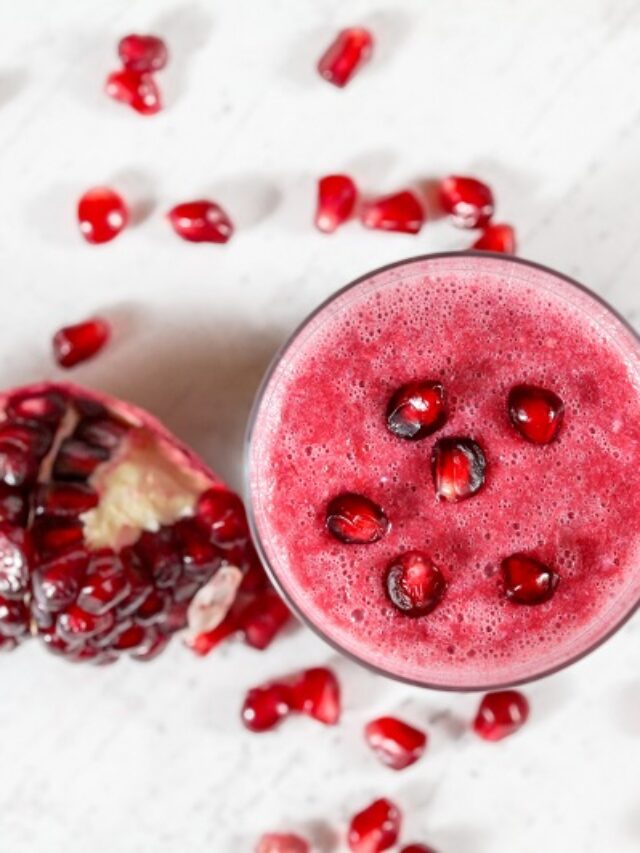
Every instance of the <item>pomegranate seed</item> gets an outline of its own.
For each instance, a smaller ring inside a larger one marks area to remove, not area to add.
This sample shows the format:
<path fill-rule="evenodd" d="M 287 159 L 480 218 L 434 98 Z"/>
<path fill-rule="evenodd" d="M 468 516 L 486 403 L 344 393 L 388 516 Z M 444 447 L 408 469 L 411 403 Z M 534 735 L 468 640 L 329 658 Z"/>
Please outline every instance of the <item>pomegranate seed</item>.
<path fill-rule="evenodd" d="M 482 699 L 473 726 L 475 732 L 484 739 L 490 741 L 498 741 L 518 731 L 527 721 L 529 714 L 529 704 L 525 696 L 517 690 L 507 690 L 488 693 Z"/>
<path fill-rule="evenodd" d="M 422 844 L 417 844 L 411 844 L 406 846 L 401 849 L 400 853 L 437 853 L 432 847 Z"/>
<path fill-rule="evenodd" d="M 33 558 L 33 549 L 29 533 L 22 529 L 14 527 L 10 523 L 2 522 L 0 526 L 0 595 L 5 598 L 23 598 L 28 586 Z"/>
<path fill-rule="evenodd" d="M 98 497 L 95 491 L 87 485 L 78 483 L 49 483 L 51 484 L 38 486 L 34 498 L 34 510 L 36 515 L 50 515 L 58 517 L 76 517 L 88 511 L 97 505 Z"/>
<path fill-rule="evenodd" d="M 421 230 L 425 217 L 423 209 L 415 194 L 410 191 L 403 191 L 396 194 L 387 196 L 370 201 L 363 205 L 361 213 L 361 221 L 367 228 L 405 233 L 416 234 Z"/>
<path fill-rule="evenodd" d="M 76 439 L 65 439 L 61 445 L 53 467 L 53 477 L 62 480 L 87 480 L 94 472 L 98 466 L 109 458 L 109 453 L 103 448 L 92 446 Z"/>
<path fill-rule="evenodd" d="M 509 600 L 519 604 L 534 605 L 546 602 L 552 597 L 560 577 L 550 568 L 536 559 L 521 553 L 516 553 L 502 560 L 501 567 L 505 593 Z"/>
<path fill-rule="evenodd" d="M 407 616 L 416 617 L 427 615 L 438 605 L 446 590 L 446 582 L 441 571 L 436 567 L 428 555 L 418 551 L 408 551 L 393 559 L 387 569 L 385 577 L 385 586 L 388 597 L 397 609 Z"/>
<path fill-rule="evenodd" d="M 251 689 L 245 699 L 241 714 L 244 725 L 253 732 L 263 732 L 271 729 L 280 723 L 289 712 L 291 707 L 291 694 L 289 689 L 286 685 L 276 683 Z"/>
<path fill-rule="evenodd" d="M 268 588 L 256 596 L 252 602 L 239 614 L 236 628 L 243 631 L 246 643 L 256 649 L 263 650 L 267 648 L 275 637 L 289 620 L 291 615 L 287 606 L 273 589 Z"/>
<path fill-rule="evenodd" d="M 126 227 L 129 217 L 128 209 L 122 197 L 111 189 L 104 187 L 97 187 L 86 192 L 79 201 L 77 212 L 80 230 L 86 241 L 92 244 L 101 244 L 111 241 Z"/>
<path fill-rule="evenodd" d="M 73 604 L 59 616 L 57 623 L 57 630 L 62 639 L 69 641 L 80 638 L 87 638 L 110 630 L 115 623 L 115 615 L 110 612 L 100 615 L 95 615 L 84 610 L 77 605 Z"/>
<path fill-rule="evenodd" d="M 104 89 L 110 97 L 129 106 L 141 115 L 152 115 L 158 113 L 162 108 L 160 92 L 152 75 L 146 72 L 135 71 L 127 68 L 109 74 Z"/>
<path fill-rule="evenodd" d="M 561 399 L 553 392 L 545 388 L 525 384 L 512 387 L 508 397 L 508 411 L 512 424 L 526 440 L 536 444 L 543 445 L 551 442 L 556 438 L 563 419 L 564 405 Z"/>
<path fill-rule="evenodd" d="M 363 28 L 355 27 L 341 30 L 318 62 L 318 71 L 325 80 L 339 87 L 344 87 L 350 80 L 362 65 L 368 61 L 372 53 L 373 41 L 371 33 Z"/>
<path fill-rule="evenodd" d="M 485 226 L 492 217 L 494 210 L 494 198 L 491 190 L 486 184 L 472 177 L 450 176 L 442 181 L 440 191 L 442 208 L 452 216 L 453 223 L 459 227 L 466 228 L 476 228 Z"/>
<path fill-rule="evenodd" d="M 233 234 L 233 225 L 225 212 L 218 204 L 205 200 L 198 200 L 177 205 L 168 213 L 169 220 L 176 234 L 185 240 L 193 242 L 227 243 Z"/>
<path fill-rule="evenodd" d="M 39 393 L 27 392 L 18 393 L 11 397 L 7 404 L 6 413 L 8 417 L 13 419 L 40 427 L 44 423 L 57 426 L 65 413 L 66 405 L 66 399 L 62 393 L 57 391 Z"/>
<path fill-rule="evenodd" d="M 365 728 L 365 738 L 368 744 L 384 764 L 395 770 L 401 770 L 413 764 L 421 757 L 425 750 L 427 742 L 427 737 L 425 733 L 394 717 L 381 717 L 367 724 Z"/>
<path fill-rule="evenodd" d="M 55 333 L 53 340 L 53 349 L 55 359 L 60 366 L 67 368 L 72 367 L 95 356 L 105 346 L 110 336 L 110 328 L 108 323 L 101 319 L 93 319 L 72 326 L 64 327 Z"/>
<path fill-rule="evenodd" d="M 420 440 L 430 435 L 439 429 L 447 422 L 447 412 L 444 388 L 441 383 L 433 381 L 409 383 L 401 387 L 394 393 L 389 402 L 386 413 L 388 429 L 399 437 L 411 440 Z"/>
<path fill-rule="evenodd" d="M 53 432 L 46 426 L 41 424 L 37 427 L 27 424 L 15 423 L 7 421 L 0 425 L 0 445 L 11 445 L 29 454 L 42 458 L 50 448 L 53 440 Z"/>
<path fill-rule="evenodd" d="M 46 612 L 59 612 L 69 605 L 76 599 L 88 562 L 88 555 L 83 550 L 77 550 L 53 559 L 40 566 L 34 571 L 33 582 L 33 591 L 34 597 L 39 607 Z"/>
<path fill-rule="evenodd" d="M 316 228 L 325 233 L 330 233 L 334 231 L 351 217 L 357 200 L 357 191 L 354 181 L 346 175 L 329 175 L 320 179 L 318 183 L 318 196 L 315 220 Z"/>
<path fill-rule="evenodd" d="M 310 849 L 309 844 L 304 839 L 297 835 L 291 834 L 268 833 L 261 837 L 256 848 L 256 853 L 309 853 Z"/>
<path fill-rule="evenodd" d="M 32 529 L 32 533 L 36 550 L 41 558 L 47 559 L 82 544 L 84 539 L 82 522 L 78 520 L 46 518 L 36 519 Z"/>
<path fill-rule="evenodd" d="M 353 817 L 350 826 L 348 836 L 348 847 L 354 853 L 379 853 L 392 847 L 398 840 L 401 824 L 401 814 L 399 810 L 393 803 L 386 799 L 378 799 Z"/>
<path fill-rule="evenodd" d="M 131 34 L 122 38 L 118 45 L 118 53 L 124 67 L 130 70 L 141 72 L 159 71 L 166 66 L 168 59 L 168 52 L 166 44 L 161 38 L 151 35 L 143 35 Z"/>
<path fill-rule="evenodd" d="M 489 251 L 497 253 L 514 254 L 516 250 L 515 230 L 509 225 L 503 224 L 493 224 L 489 223 L 484 229 L 481 235 L 473 244 L 471 248 L 476 250 Z"/>
<path fill-rule="evenodd" d="M 159 655 L 165 648 L 169 642 L 170 636 L 153 630 L 148 630 L 145 642 L 138 648 L 133 651 L 131 656 L 134 660 L 145 662 L 153 659 Z"/>
<path fill-rule="evenodd" d="M 241 499 L 235 493 L 219 489 L 209 489 L 202 494 L 198 500 L 196 514 L 210 530 L 212 541 L 219 546 L 226 547 L 245 543 L 249 535 L 245 511 Z"/>
<path fill-rule="evenodd" d="M 17 637 L 27 632 L 29 624 L 29 611 L 25 604 L 21 601 L 15 601 L 4 598 L 0 596 L 0 635 L 3 637 Z"/>
<path fill-rule="evenodd" d="M 470 497 L 477 493 L 485 482 L 486 460 L 481 447 L 472 439 L 461 437 L 450 437 L 437 440 L 432 455 L 432 471 L 437 497 L 450 502 L 456 502 Z"/>
<path fill-rule="evenodd" d="M 93 445 L 112 451 L 116 449 L 129 430 L 128 426 L 122 423 L 109 418 L 99 417 L 93 419 L 87 419 L 80 422 L 75 430 L 74 437 Z"/>
<path fill-rule="evenodd" d="M 123 566 L 126 580 L 130 591 L 126 598 L 121 602 L 118 608 L 118 615 L 122 618 L 130 616 L 136 612 L 141 604 L 147 599 L 153 588 L 151 577 L 133 549 L 129 547 L 122 550 L 119 555 Z"/>
<path fill-rule="evenodd" d="M 326 525 L 331 534 L 341 541 L 348 544 L 367 544 L 375 542 L 382 538 L 388 531 L 390 527 L 389 521 L 381 508 L 367 497 L 354 493 L 344 493 L 332 499 L 328 504 L 326 516 Z"/>
<path fill-rule="evenodd" d="M 157 590 L 152 589 L 137 609 L 136 620 L 142 625 L 148 626 L 153 625 L 163 620 L 170 604 L 170 599 Z"/>
<path fill-rule="evenodd" d="M 164 527 L 157 533 L 143 532 L 134 546 L 137 554 L 148 569 L 156 584 L 160 588 L 174 587 L 182 571 L 182 563 L 173 534 L 172 528 Z"/>
<path fill-rule="evenodd" d="M 334 725 L 338 723 L 341 711 L 340 690 L 340 685 L 334 673 L 326 668 L 319 667 L 306 670 L 290 681 L 291 697 L 291 708 L 307 715 L 327 725 Z"/>
<path fill-rule="evenodd" d="M 0 653 L 12 651 L 16 648 L 17 642 L 14 638 L 10 638 L 0 637 Z"/>
<path fill-rule="evenodd" d="M 238 629 L 238 625 L 236 615 L 231 611 L 224 620 L 215 628 L 209 631 L 198 634 L 192 638 L 188 638 L 186 641 L 190 648 L 197 654 L 202 656 L 206 655 L 222 642 L 234 634 Z"/>
<path fill-rule="evenodd" d="M 26 526 L 28 514 L 28 500 L 26 495 L 8 487 L 4 487 L 0 486 L 0 528 L 4 522 L 21 527 Z"/>
<path fill-rule="evenodd" d="M 132 625 L 120 633 L 112 647 L 120 651 L 130 651 L 139 648 L 144 645 L 147 639 L 147 630 L 139 625 Z"/>
<path fill-rule="evenodd" d="M 182 566 L 186 574 L 191 577 L 203 580 L 212 575 L 220 566 L 222 561 L 218 549 L 210 543 L 199 522 L 196 518 L 185 518 L 176 523 L 174 527 L 174 534 L 178 543 L 179 552 L 182 558 Z"/>
<path fill-rule="evenodd" d="M 108 548 L 92 554 L 86 576 L 82 584 L 76 603 L 83 609 L 93 614 L 101 615 L 114 607 L 125 599 L 131 592 L 120 557 Z"/>
<path fill-rule="evenodd" d="M 37 478 L 38 470 L 38 459 L 31 451 L 21 448 L 14 442 L 0 441 L 0 482 L 9 487 L 18 487 L 31 484 Z"/>

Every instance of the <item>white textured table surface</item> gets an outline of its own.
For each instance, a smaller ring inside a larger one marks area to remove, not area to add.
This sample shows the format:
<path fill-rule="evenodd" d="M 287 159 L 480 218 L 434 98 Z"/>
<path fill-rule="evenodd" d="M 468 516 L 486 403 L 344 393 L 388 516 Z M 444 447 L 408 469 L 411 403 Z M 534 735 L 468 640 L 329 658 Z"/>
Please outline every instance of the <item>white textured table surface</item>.
<path fill-rule="evenodd" d="M 176 0 L 4 0 L 0 34 L 0 262 L 3 300 L 0 368 L 3 385 L 57 375 L 47 352 L 51 331 L 97 310 L 113 318 L 119 338 L 102 357 L 76 371 L 74 377 L 151 408 L 238 486 L 243 426 L 258 379 L 275 347 L 317 302 L 366 269 L 410 255 L 465 246 L 468 236 L 438 221 L 416 238 L 367 232 L 352 223 L 328 239 L 309 226 L 317 175 L 346 169 L 371 193 L 455 171 L 476 173 L 491 182 L 499 198 L 499 218 L 516 223 L 522 255 L 556 267 L 593 287 L 633 321 L 640 321 L 640 101 L 640 3 L 636 0 L 482 0 L 316 0 L 215 0 L 181 3 Z M 200 661 L 178 645 L 146 667 L 127 662 L 102 670 L 67 665 L 32 646 L 0 660 L 0 852 L 5 853 L 245 853 L 264 829 L 286 828 L 308 833 L 321 853 L 340 850 L 347 817 L 375 796 L 390 795 L 406 810 L 404 839 L 429 842 L 441 853 L 634 853 L 640 850 L 640 623 L 637 618 L 591 658 L 528 689 L 533 720 L 519 736 L 496 746 L 482 743 L 464 730 L 478 697 L 422 691 L 384 681 L 335 656 L 304 629 L 295 630 L 262 655 L 237 644 Z M 244 689 L 274 674 L 328 661 L 335 665 L 344 682 L 345 722 L 334 731 L 297 718 L 269 737 L 250 735 L 238 723 L 238 709 Z M 156 118 L 142 119 L 101 95 L 118 36 L 133 30 L 165 34 L 174 57 L 162 80 L 169 108 Z M 361 726 L 371 715 L 397 711 L 428 728 L 432 739 L 427 756 L 413 768 L 396 775 L 376 763 L 361 741 Z M 107 247 L 83 245 L 75 228 L 74 203 L 85 187 L 113 183 L 136 204 L 141 222 Z M 337 26 L 369 23 L 379 40 L 375 61 L 343 92 L 318 79 L 313 64 Z M 161 214 L 176 201 L 210 194 L 231 211 L 239 232 L 227 247 L 186 245 L 172 236 Z"/>

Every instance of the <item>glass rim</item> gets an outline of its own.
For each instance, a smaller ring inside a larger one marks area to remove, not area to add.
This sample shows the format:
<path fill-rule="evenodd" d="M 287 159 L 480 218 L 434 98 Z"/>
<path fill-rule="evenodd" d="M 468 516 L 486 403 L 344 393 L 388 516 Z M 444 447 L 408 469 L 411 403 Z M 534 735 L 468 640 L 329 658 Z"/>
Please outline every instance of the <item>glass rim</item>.
<path fill-rule="evenodd" d="M 398 268 L 435 260 L 473 257 L 494 260 L 536 270 L 562 280 L 596 302 L 617 320 L 640 346 L 640 335 L 626 318 L 603 297 L 571 277 L 546 265 L 526 259 L 494 252 L 466 250 L 429 253 L 410 257 L 378 267 L 350 281 L 321 301 L 289 334 L 274 354 L 260 382 L 252 403 L 245 432 L 243 450 L 243 488 L 248 521 L 252 539 L 261 562 L 271 582 L 287 605 L 303 625 L 309 628 L 332 649 L 355 663 L 376 674 L 409 685 L 432 690 L 463 693 L 491 691 L 528 684 L 562 671 L 588 656 L 606 642 L 626 624 L 640 608 L 640 596 L 606 632 L 585 648 L 557 664 L 517 679 L 461 685 L 430 683 L 396 673 L 368 661 L 342 646 L 310 619 L 281 582 L 266 553 L 258 529 L 252 501 L 250 454 L 255 427 L 263 399 L 278 366 L 299 336 L 315 318 L 342 295 L 374 277 Z"/>

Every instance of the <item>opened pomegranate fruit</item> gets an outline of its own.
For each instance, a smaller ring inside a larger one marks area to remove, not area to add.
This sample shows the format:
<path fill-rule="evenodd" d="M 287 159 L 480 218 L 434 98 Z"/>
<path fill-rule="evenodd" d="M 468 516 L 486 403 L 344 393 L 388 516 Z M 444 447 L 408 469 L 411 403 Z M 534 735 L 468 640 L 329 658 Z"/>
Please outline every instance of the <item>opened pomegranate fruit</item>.
<path fill-rule="evenodd" d="M 192 636 L 215 629 L 224 620 L 256 560 L 250 541 L 242 502 L 196 456 L 147 413 L 128 404 L 67 384 L 40 384 L 0 393 L 0 649 L 11 649 L 30 636 L 38 636 L 50 650 L 72 660 L 108 664 L 126 653 L 139 660 L 148 660 L 164 648 L 171 634 L 189 624 Z"/>

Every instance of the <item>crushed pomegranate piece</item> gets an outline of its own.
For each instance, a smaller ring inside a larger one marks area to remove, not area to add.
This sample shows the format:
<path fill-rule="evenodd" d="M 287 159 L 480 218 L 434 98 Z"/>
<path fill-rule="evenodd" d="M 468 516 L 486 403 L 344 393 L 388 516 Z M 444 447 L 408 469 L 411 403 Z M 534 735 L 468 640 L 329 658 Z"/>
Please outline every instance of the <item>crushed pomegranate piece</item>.
<path fill-rule="evenodd" d="M 223 209 L 216 203 L 206 200 L 197 200 L 179 204 L 169 211 L 168 218 L 176 234 L 186 241 L 193 242 L 226 243 L 231 239 L 234 229 L 231 221 Z"/>
<path fill-rule="evenodd" d="M 427 743 L 427 737 L 424 732 L 394 717 L 382 717 L 372 721 L 366 725 L 364 733 L 368 744 L 384 765 L 396 770 L 401 770 L 415 763 L 424 753 Z"/>
<path fill-rule="evenodd" d="M 452 502 L 457 502 L 470 497 L 477 493 L 485 481 L 486 461 L 484 453 L 478 443 L 467 437 L 447 437 L 437 441 L 432 452 L 432 472 L 437 498 Z"/>
<path fill-rule="evenodd" d="M 410 382 L 399 388 L 392 396 L 388 404 L 386 415 L 388 428 L 398 437 L 415 441 L 420 440 L 432 434 L 441 428 L 447 421 L 447 409 L 444 388 L 440 382 L 434 381 Z"/>
<path fill-rule="evenodd" d="M 381 853 L 396 844 L 400 833 L 401 823 L 401 812 L 392 802 L 386 799 L 378 799 L 353 817 L 350 825 L 347 839 L 349 848 L 354 853 Z"/>
<path fill-rule="evenodd" d="M 243 705 L 241 715 L 245 727 L 254 732 L 261 733 L 273 729 L 289 714 L 291 707 L 291 694 L 287 685 L 280 683 L 275 683 L 252 689 L 248 692 Z"/>
<path fill-rule="evenodd" d="M 388 596 L 395 607 L 405 615 L 415 617 L 427 615 L 439 604 L 446 590 L 446 582 L 442 573 L 427 554 L 415 550 L 406 552 L 393 559 L 387 569 L 385 576 L 385 588 Z"/>
<path fill-rule="evenodd" d="M 312 668 L 291 679 L 288 683 L 291 690 L 291 708 L 305 714 L 327 725 L 334 725 L 339 721 L 341 710 L 340 688 L 339 683 L 334 673 L 326 668 Z"/>
<path fill-rule="evenodd" d="M 118 53 L 124 67 L 130 70 L 138 72 L 146 72 L 159 71 L 166 66 L 168 59 L 168 52 L 166 44 L 159 36 L 131 34 L 122 38 L 118 45 Z"/>
<path fill-rule="evenodd" d="M 320 59 L 317 66 L 320 74 L 324 79 L 338 87 L 344 87 L 361 67 L 370 59 L 373 47 L 373 37 L 367 29 L 358 27 L 341 30 Z"/>
<path fill-rule="evenodd" d="M 527 721 L 529 714 L 529 703 L 523 694 L 515 690 L 506 690 L 488 693 L 482 699 L 473 724 L 474 731 L 482 738 L 489 741 L 498 741 L 518 731 Z"/>
<path fill-rule="evenodd" d="M 471 248 L 476 250 L 487 251 L 498 253 L 515 254 L 516 248 L 516 243 L 515 232 L 511 225 L 503 224 L 497 224 L 489 223 L 483 230 L 481 235 L 473 244 Z"/>
<path fill-rule="evenodd" d="M 308 842 L 298 835 L 292 834 L 269 833 L 262 836 L 257 845 L 255 853 L 309 853 L 310 849 Z"/>
<path fill-rule="evenodd" d="M 60 366 L 68 368 L 72 367 L 95 356 L 106 344 L 110 336 L 110 325 L 104 320 L 97 318 L 74 325 L 62 328 L 54 335 L 53 343 L 54 358 Z"/>
<path fill-rule="evenodd" d="M 327 506 L 326 517 L 326 526 L 330 533 L 345 544 L 368 544 L 378 541 L 388 532 L 390 525 L 389 521 L 381 508 L 367 497 L 354 493 L 344 493 L 332 499 Z"/>
<path fill-rule="evenodd" d="M 531 605 L 541 604 L 551 599 L 559 580 L 559 576 L 549 567 L 535 558 L 519 552 L 506 558 L 500 563 L 505 594 L 509 600 L 518 604 Z"/>
<path fill-rule="evenodd" d="M 101 244 L 113 240 L 126 226 L 129 220 L 129 211 L 123 198 L 116 192 L 106 187 L 97 187 L 87 191 L 79 200 L 77 210 L 77 216 L 81 234 L 88 243 L 95 244 Z"/>
<path fill-rule="evenodd" d="M 141 115 L 154 115 L 162 109 L 162 103 L 159 89 L 153 77 L 150 73 L 124 68 L 108 75 L 105 86 L 105 91 L 109 97 L 130 107 Z"/>
<path fill-rule="evenodd" d="M 414 234 L 419 233 L 425 220 L 425 213 L 416 195 L 408 190 L 369 201 L 363 205 L 360 216 L 363 225 L 368 228 L 380 230 Z"/>
<path fill-rule="evenodd" d="M 562 422 L 564 413 L 564 405 L 560 397 L 550 390 L 537 386 L 522 384 L 511 389 L 508 398 L 508 410 L 511 421 L 522 437 L 532 443 L 542 445 L 550 443 L 556 438 Z"/>
<path fill-rule="evenodd" d="M 326 176 L 320 179 L 318 183 L 318 194 L 315 220 L 316 228 L 325 233 L 331 233 L 350 218 L 353 213 L 357 199 L 357 190 L 354 181 L 348 176 L 339 174 Z"/>
<path fill-rule="evenodd" d="M 494 210 L 494 201 L 493 194 L 489 186 L 474 178 L 461 176 L 450 176 L 442 181 L 440 188 L 441 203 L 444 210 L 450 214 L 455 225 L 464 228 L 473 228 L 484 227 L 492 217 Z"/>

